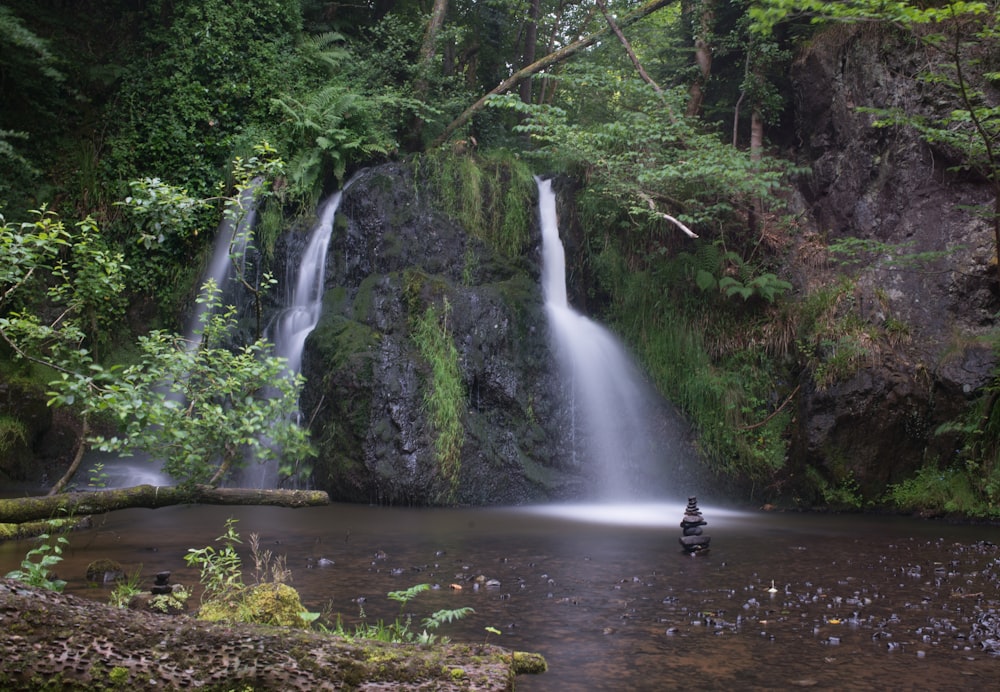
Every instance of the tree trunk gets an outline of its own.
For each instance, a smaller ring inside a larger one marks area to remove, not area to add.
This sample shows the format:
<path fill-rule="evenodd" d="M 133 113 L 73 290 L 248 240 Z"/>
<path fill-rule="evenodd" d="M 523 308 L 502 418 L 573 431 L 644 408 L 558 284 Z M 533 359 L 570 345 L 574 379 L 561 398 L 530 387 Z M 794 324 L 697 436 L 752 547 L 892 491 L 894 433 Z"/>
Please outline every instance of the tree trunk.
<path fill-rule="evenodd" d="M 691 20 L 693 28 L 694 57 L 698 70 L 698 75 L 692 83 L 689 89 L 689 99 L 686 115 L 693 118 L 700 112 L 704 98 L 704 89 L 711 75 L 712 61 L 712 50 L 710 42 L 710 38 L 715 19 L 713 0 L 701 0 L 686 8 L 686 13 L 698 15 Z"/>
<path fill-rule="evenodd" d="M 0 580 L 0 689 L 34 689 L 41 680 L 48 689 L 75 690 L 114 689 L 170 689 L 377 690 L 513 690 L 517 672 L 543 672 L 545 659 L 533 654 L 521 654 L 493 646 L 456 644 L 430 647 L 360 640 L 351 641 L 327 634 L 298 629 L 198 621 L 185 616 L 166 616 L 117 608 L 86 599 L 28 587 L 14 580 Z"/>
<path fill-rule="evenodd" d="M 524 49 L 522 56 L 522 65 L 529 65 L 535 62 L 537 38 L 537 21 L 540 15 L 540 0 L 531 0 L 529 12 L 525 27 Z M 519 88 L 521 101 L 531 104 L 533 80 L 529 78 L 522 81 Z"/>
<path fill-rule="evenodd" d="M 431 144 L 431 148 L 438 147 L 447 141 L 457 129 L 463 125 L 477 112 L 483 108 L 490 96 L 503 93 L 522 80 L 544 69 L 567 59 L 582 50 L 596 43 L 612 32 L 609 25 L 591 35 L 566 46 L 540 59 L 516 72 L 469 107 L 447 126 L 440 136 Z M 618 26 L 624 28 L 642 19 L 672 2 L 672 0 L 650 0 L 619 21 Z"/>
<path fill-rule="evenodd" d="M 84 413 L 81 422 L 81 429 L 70 465 L 64 474 L 52 487 L 49 491 L 47 495 L 54 495 L 59 494 L 72 479 L 78 470 L 87 448 L 87 438 L 90 433 L 89 418 L 89 414 Z"/>
<path fill-rule="evenodd" d="M 447 0 L 435 0 L 422 43 L 419 56 L 418 77 L 415 87 L 417 100 L 425 100 L 428 83 L 427 78 L 434 57 L 436 38 L 443 24 L 448 4 Z"/>
<path fill-rule="evenodd" d="M 202 485 L 192 486 L 160 486 L 141 485 L 135 487 L 88 492 L 66 493 L 52 496 L 0 499 L 0 523 L 20 523 L 58 517 L 89 515 L 130 508 L 156 508 L 180 504 L 267 505 L 290 507 L 294 508 L 329 504 L 330 500 L 326 492 L 314 491 L 271 489 L 215 488 Z"/>

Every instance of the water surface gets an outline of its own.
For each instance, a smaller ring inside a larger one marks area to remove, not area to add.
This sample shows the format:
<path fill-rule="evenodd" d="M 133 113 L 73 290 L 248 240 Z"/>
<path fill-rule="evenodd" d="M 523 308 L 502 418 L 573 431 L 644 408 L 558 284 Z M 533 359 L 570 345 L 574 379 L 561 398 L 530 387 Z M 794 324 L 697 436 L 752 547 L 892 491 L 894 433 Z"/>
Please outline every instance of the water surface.
<path fill-rule="evenodd" d="M 684 503 L 459 510 L 382 508 L 348 505 L 293 510 L 276 508 L 186 507 L 123 511 L 96 518 L 93 529 L 74 533 L 59 573 L 71 592 L 106 601 L 108 588 L 87 586 L 83 575 L 90 560 L 107 556 L 142 572 L 148 585 L 157 571 L 172 570 L 172 581 L 196 586 L 197 574 L 182 561 L 187 549 L 209 545 L 231 515 L 244 537 L 258 532 L 263 547 L 286 556 L 295 586 L 309 608 L 352 622 L 396 618 L 400 606 L 385 595 L 424 582 L 440 587 L 415 597 L 407 609 L 416 621 L 441 608 L 474 607 L 475 613 L 438 631 L 458 641 L 485 641 L 544 654 L 551 669 L 543 675 L 518 677 L 518 690 L 785 689 L 789 688 L 978 689 L 993 685 L 1000 665 L 976 637 L 978 622 L 997 609 L 1000 528 L 883 517 L 742 512 L 701 505 L 713 546 L 707 554 L 690 558 L 678 546 Z M 31 543 L 0 543 L 0 573 L 15 567 Z M 334 562 L 320 568 L 320 557 Z"/>

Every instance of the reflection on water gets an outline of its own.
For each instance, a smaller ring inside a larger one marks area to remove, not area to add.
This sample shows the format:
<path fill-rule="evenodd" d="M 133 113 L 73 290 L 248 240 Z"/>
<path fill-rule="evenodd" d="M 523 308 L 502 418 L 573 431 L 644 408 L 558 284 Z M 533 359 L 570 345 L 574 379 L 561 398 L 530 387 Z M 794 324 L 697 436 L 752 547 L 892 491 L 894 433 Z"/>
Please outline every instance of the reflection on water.
<path fill-rule="evenodd" d="M 737 512 L 702 505 L 713 550 L 695 558 L 682 553 L 677 541 L 684 504 L 672 505 L 570 506 L 464 510 L 389 509 L 346 505 L 307 509 L 192 507 L 124 511 L 96 518 L 94 529 L 74 534 L 59 573 L 76 593 L 104 600 L 108 592 L 82 583 L 87 562 L 98 557 L 116 558 L 130 570 L 140 566 L 149 583 L 157 570 L 172 570 L 172 581 L 194 585 L 198 576 L 182 562 L 187 548 L 205 546 L 222 533 L 225 518 L 235 516 L 242 535 L 258 532 L 264 547 L 285 555 L 307 606 L 357 622 L 362 608 L 370 621 L 395 618 L 400 608 L 384 594 L 425 582 L 438 586 L 409 603 L 415 622 L 440 608 L 474 607 L 475 614 L 440 631 L 456 640 L 484 641 L 545 654 L 551 668 L 548 674 L 518 677 L 518 690 L 657 690 L 682 688 L 785 689 L 789 687 L 915 689 L 983 688 L 994 683 L 997 663 L 970 634 L 982 610 L 998 607 L 999 529 L 987 526 L 959 526 L 894 518 Z M 0 544 L 0 572 L 14 568 L 30 546 L 28 542 Z M 329 567 L 313 567 L 320 557 L 334 561 Z M 501 629 L 499 638 L 484 628 Z"/>

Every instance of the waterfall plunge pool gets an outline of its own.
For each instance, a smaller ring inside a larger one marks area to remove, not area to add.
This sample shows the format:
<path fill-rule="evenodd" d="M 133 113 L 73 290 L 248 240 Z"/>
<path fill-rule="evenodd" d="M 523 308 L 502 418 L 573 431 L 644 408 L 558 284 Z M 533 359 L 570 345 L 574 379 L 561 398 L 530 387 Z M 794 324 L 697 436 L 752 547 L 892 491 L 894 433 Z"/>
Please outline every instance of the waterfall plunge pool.
<path fill-rule="evenodd" d="M 301 509 L 188 506 L 149 510 L 126 510 L 95 517 L 94 528 L 73 533 L 58 572 L 76 594 L 106 602 L 110 589 L 85 585 L 84 574 L 90 560 L 111 557 L 130 571 L 140 569 L 147 589 L 156 571 L 171 570 L 171 581 L 197 587 L 197 573 L 182 560 L 188 549 L 212 544 L 229 516 L 238 519 L 245 568 L 251 567 L 246 540 L 252 531 L 260 535 L 262 547 L 286 556 L 292 579 L 308 608 L 357 622 L 362 606 L 369 621 L 395 618 L 400 608 L 385 593 L 423 583 L 439 586 L 409 602 L 415 624 L 437 609 L 472 606 L 475 613 L 438 631 L 458 641 L 490 640 L 510 648 L 543 653 L 551 669 L 543 675 L 518 677 L 517 690 L 786 689 L 790 687 L 913 689 L 975 689 L 993 685 L 999 663 L 972 635 L 989 610 L 999 608 L 1000 528 L 900 518 L 732 511 L 701 504 L 713 546 L 706 555 L 687 556 L 678 545 L 683 504 L 662 505 L 556 505 L 518 508 L 414 509 L 346 505 Z M 0 543 L 0 572 L 14 570 L 33 542 Z M 487 626 L 503 631 L 499 637 L 486 631 Z M 318 568 L 319 557 L 334 563 Z"/>

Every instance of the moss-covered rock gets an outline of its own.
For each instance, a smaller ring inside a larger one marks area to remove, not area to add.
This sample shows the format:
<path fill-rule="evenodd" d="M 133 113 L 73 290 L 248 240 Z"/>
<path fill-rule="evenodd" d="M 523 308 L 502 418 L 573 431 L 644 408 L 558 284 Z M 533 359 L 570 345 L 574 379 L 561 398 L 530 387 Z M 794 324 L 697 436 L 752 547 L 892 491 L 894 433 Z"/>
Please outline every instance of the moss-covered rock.
<path fill-rule="evenodd" d="M 322 319 L 307 341 L 302 365 L 307 382 L 301 404 L 320 453 L 314 467 L 314 483 L 336 499 L 367 502 L 428 504 L 443 503 L 488 504 L 536 501 L 566 495 L 573 483 L 563 438 L 565 413 L 556 399 L 555 367 L 549 350 L 539 278 L 536 229 L 523 229 L 533 241 L 506 255 L 434 208 L 433 184 L 415 177 L 411 166 L 396 163 L 374 168 L 360 175 L 344 193 L 330 250 Z M 458 459 L 442 464 L 437 428 L 426 402 L 435 394 L 432 364 L 413 339 L 416 326 L 431 308 L 453 341 L 459 367 L 462 435 Z M 533 200 L 527 200 L 526 223 L 533 224 Z"/>

